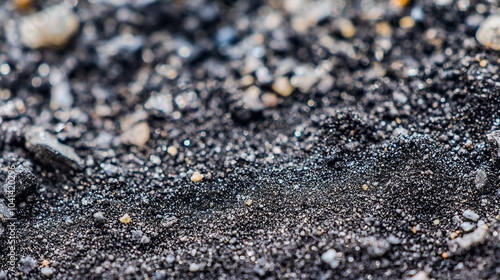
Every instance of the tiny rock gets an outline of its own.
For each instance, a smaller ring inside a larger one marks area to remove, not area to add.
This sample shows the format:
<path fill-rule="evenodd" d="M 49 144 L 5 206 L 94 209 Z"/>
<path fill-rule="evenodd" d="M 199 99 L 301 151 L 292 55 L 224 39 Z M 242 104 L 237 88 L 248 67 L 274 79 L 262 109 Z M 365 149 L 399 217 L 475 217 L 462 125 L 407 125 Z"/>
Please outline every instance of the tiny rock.
<path fill-rule="evenodd" d="M 51 71 L 50 76 L 51 83 L 53 84 L 51 91 L 50 107 L 52 110 L 65 109 L 70 109 L 74 102 L 74 100 L 71 94 L 71 88 L 68 80 L 65 74 L 58 70 L 55 69 Z"/>
<path fill-rule="evenodd" d="M 29 151 L 33 153 L 36 159 L 57 169 L 64 169 L 68 167 L 79 170 L 84 166 L 84 162 L 75 152 L 73 148 L 60 143 L 55 136 L 46 131 L 43 127 L 33 126 L 25 130 L 25 140 L 26 138 L 25 146 Z"/>
<path fill-rule="evenodd" d="M 167 149 L 167 153 L 172 156 L 176 156 L 178 152 L 177 148 L 174 146 L 169 146 Z"/>
<path fill-rule="evenodd" d="M 450 241 L 448 241 L 448 246 L 450 250 L 452 253 L 459 252 L 459 253 L 465 250 L 467 250 L 474 246 L 478 245 L 482 243 L 486 240 L 487 234 L 487 229 L 484 227 L 478 227 L 477 229 L 470 233 L 464 235 L 464 236 L 456 238 Z"/>
<path fill-rule="evenodd" d="M 461 224 L 461 228 L 466 232 L 467 232 L 471 231 L 474 227 L 474 225 L 472 223 L 468 222 L 464 222 Z"/>
<path fill-rule="evenodd" d="M 277 106 L 279 102 L 279 101 L 278 97 L 275 94 L 271 93 L 265 93 L 261 96 L 262 104 L 267 108 L 272 108 Z"/>
<path fill-rule="evenodd" d="M 468 219 L 474 221 L 478 221 L 480 217 L 479 216 L 479 215 L 472 211 L 473 210 L 468 209 L 463 212 L 463 216 Z"/>
<path fill-rule="evenodd" d="M 200 270 L 200 266 L 198 264 L 192 263 L 191 265 L 190 263 L 189 270 L 191 272 L 196 272 Z"/>
<path fill-rule="evenodd" d="M 26 168 L 21 165 L 14 169 L 12 173 L 12 177 L 6 178 L 15 184 L 11 185 L 6 182 L 0 190 L 0 194 L 14 194 L 17 198 L 25 194 L 28 194 L 32 192 L 37 188 L 38 184 L 38 178 L 30 171 Z"/>
<path fill-rule="evenodd" d="M 52 268 L 48 267 L 43 267 L 40 272 L 41 272 L 42 275 L 46 277 L 51 277 L 53 275 L 54 271 Z"/>
<path fill-rule="evenodd" d="M 477 169 L 476 172 L 475 181 L 474 181 L 476 189 L 480 191 L 483 190 L 486 185 L 488 181 L 487 175 L 485 171 L 481 169 Z"/>
<path fill-rule="evenodd" d="M 341 34 L 343 37 L 348 39 L 353 37 L 356 33 L 356 29 L 355 27 L 349 19 L 347 19 L 341 18 L 343 19 L 338 19 L 336 23 L 337 24 Z"/>
<path fill-rule="evenodd" d="M 390 3 L 393 6 L 400 9 L 406 7 L 410 2 L 410 0 L 391 0 Z"/>
<path fill-rule="evenodd" d="M 120 35 L 108 41 L 103 42 L 100 46 L 97 47 L 97 51 L 100 56 L 105 59 L 121 54 L 125 55 L 130 54 L 136 51 L 141 48 L 144 42 L 143 38 L 139 36 L 134 36 L 128 33 L 126 34 Z"/>
<path fill-rule="evenodd" d="M 494 14 L 496 15 L 491 15 L 482 22 L 476 33 L 476 37 L 477 41 L 488 48 L 495 50 L 500 50 L 500 14 Z"/>
<path fill-rule="evenodd" d="M 275 81 L 272 86 L 272 88 L 275 92 L 284 97 L 286 97 L 288 96 L 293 92 L 294 88 L 290 83 L 289 79 L 286 77 L 278 77 Z"/>
<path fill-rule="evenodd" d="M 29 256 L 26 257 L 22 258 L 21 258 L 19 262 L 19 270 L 24 273 L 26 274 L 32 271 L 36 267 L 36 263 L 34 259 Z"/>
<path fill-rule="evenodd" d="M 19 23 L 20 37 L 23 44 L 29 47 L 34 48 L 54 47 L 58 48 L 64 46 L 78 30 L 80 23 L 80 21 L 78 17 L 67 4 L 59 4 L 51 7 L 34 14 L 22 18 Z"/>
<path fill-rule="evenodd" d="M 129 214 L 125 214 L 121 217 L 120 217 L 119 221 L 124 224 L 127 224 L 131 222 L 131 218 Z"/>
<path fill-rule="evenodd" d="M 419 272 L 412 276 L 412 277 L 406 279 L 411 280 L 429 280 L 429 276 L 428 276 L 427 272 L 423 271 L 419 271 Z"/>
<path fill-rule="evenodd" d="M 204 178 L 204 174 L 203 176 L 202 174 L 198 172 L 194 172 L 192 176 L 191 177 L 191 181 L 197 183 L 195 182 L 199 182 Z"/>
<path fill-rule="evenodd" d="M 105 218 L 103 212 L 95 212 L 93 216 L 95 220 L 98 224 L 104 224 L 105 220 Z"/>
<path fill-rule="evenodd" d="M 495 149 L 496 153 L 497 156 L 500 157 L 500 131 L 498 130 L 496 130 L 486 135 L 487 137 L 488 142 L 490 143 L 493 149 Z"/>
<path fill-rule="evenodd" d="M 333 249 L 329 249 L 328 251 L 324 252 L 321 256 L 321 260 L 326 263 L 329 264 L 332 269 L 334 269 L 338 267 L 340 263 L 340 261 L 338 258 L 337 252 Z"/>
<path fill-rule="evenodd" d="M 390 248 L 390 243 L 385 239 L 377 239 L 373 237 L 369 237 L 364 240 L 365 245 L 368 245 L 367 250 L 368 254 L 373 257 L 379 257 L 385 254 Z"/>
<path fill-rule="evenodd" d="M 138 147 L 143 147 L 149 139 L 150 137 L 150 128 L 147 122 L 139 122 L 141 123 L 136 124 L 129 129 L 122 133 L 120 138 L 122 142 L 126 144 L 130 144 L 134 145 Z"/>
<path fill-rule="evenodd" d="M 262 110 L 264 107 L 259 97 L 260 95 L 260 90 L 259 88 L 255 86 L 251 86 L 244 92 L 243 97 L 243 102 L 245 105 L 245 107 L 251 110 L 256 111 Z"/>

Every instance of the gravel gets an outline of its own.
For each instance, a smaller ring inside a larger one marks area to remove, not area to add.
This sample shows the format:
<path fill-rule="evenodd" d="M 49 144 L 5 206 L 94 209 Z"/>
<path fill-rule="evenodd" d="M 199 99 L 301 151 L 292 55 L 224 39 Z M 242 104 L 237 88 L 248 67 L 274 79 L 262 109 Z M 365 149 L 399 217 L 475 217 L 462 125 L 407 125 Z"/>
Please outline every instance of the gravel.
<path fill-rule="evenodd" d="M 487 19 L 500 11 L 496 1 L 380 1 L 376 0 L 348 1 L 309 0 L 291 1 L 161 1 L 84 0 L 78 1 L 32 1 L 27 10 L 7 1 L 0 2 L 0 128 L 0 186 L 6 184 L 10 166 L 23 166 L 29 173 L 23 194 L 16 198 L 15 220 L 1 220 L 4 233 L 0 237 L 0 275 L 5 278 L 36 279 L 45 277 L 50 263 L 53 279 L 155 279 L 172 278 L 227 279 L 274 278 L 351 279 L 495 279 L 499 272 L 500 157 L 498 141 L 500 102 L 498 51 L 494 49 L 494 28 L 481 33 Z M 17 26 L 23 19 L 68 3 L 63 31 L 73 26 L 71 17 L 78 17 L 77 31 L 59 33 L 42 25 L 42 31 L 62 35 L 60 40 L 45 35 L 45 46 L 22 44 Z M 13 223 L 18 237 L 14 267 L 6 261 Z"/>
<path fill-rule="evenodd" d="M 46 164 L 55 168 L 67 169 L 68 168 L 79 169 L 83 168 L 84 161 L 75 153 L 73 148 L 60 143 L 56 137 L 48 132 L 43 127 L 33 126 L 26 129 L 25 136 L 26 140 L 25 145 L 28 150 L 33 153 L 34 157 L 38 160 Z"/>
<path fill-rule="evenodd" d="M 20 39 L 23 44 L 31 48 L 35 48 L 52 47 L 59 48 L 64 46 L 78 30 L 80 23 L 78 16 L 73 12 L 69 4 L 63 3 L 43 10 L 37 13 L 22 18 L 19 23 Z"/>
<path fill-rule="evenodd" d="M 496 50 L 500 50 L 500 14 L 494 14 L 486 18 L 480 25 L 477 31 L 476 36 L 477 40 L 482 44 L 491 49 Z"/>
<path fill-rule="evenodd" d="M 322 261 L 330 265 L 331 268 L 333 269 L 337 268 L 340 264 L 340 261 L 338 257 L 337 253 L 334 249 L 330 249 L 321 255 L 321 257 Z"/>
<path fill-rule="evenodd" d="M 478 227 L 477 229 L 470 233 L 464 235 L 448 242 L 448 247 L 452 253 L 462 253 L 467 250 L 482 243 L 486 240 L 487 234 L 487 229 L 484 227 Z"/>
<path fill-rule="evenodd" d="M 50 277 L 54 274 L 54 270 L 52 268 L 48 267 L 43 267 L 40 271 L 41 274 L 46 277 Z"/>
<path fill-rule="evenodd" d="M 464 217 L 475 222 L 479 220 L 480 216 L 473 211 L 469 209 L 468 209 L 464 211 L 463 214 Z"/>

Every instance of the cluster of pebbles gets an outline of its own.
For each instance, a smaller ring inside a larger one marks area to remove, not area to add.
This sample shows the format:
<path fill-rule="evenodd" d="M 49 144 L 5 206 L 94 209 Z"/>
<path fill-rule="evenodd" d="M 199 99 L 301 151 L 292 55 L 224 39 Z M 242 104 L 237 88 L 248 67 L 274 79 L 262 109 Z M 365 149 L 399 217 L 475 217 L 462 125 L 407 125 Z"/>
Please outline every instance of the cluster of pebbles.
<path fill-rule="evenodd" d="M 497 1 L 447 0 L 341 0 L 197 1 L 117 0 L 43 1 L 17 0 L 0 2 L 0 187 L 6 184 L 8 166 L 17 165 L 15 176 L 17 212 L 12 214 L 2 202 L 5 188 L 0 188 L 0 279 L 49 277 L 60 278 L 242 278 L 493 279 L 499 275 L 500 147 L 500 9 Z M 3 256 L 8 240 L 4 220 L 15 216 L 19 232 L 17 275 L 12 274 Z"/>

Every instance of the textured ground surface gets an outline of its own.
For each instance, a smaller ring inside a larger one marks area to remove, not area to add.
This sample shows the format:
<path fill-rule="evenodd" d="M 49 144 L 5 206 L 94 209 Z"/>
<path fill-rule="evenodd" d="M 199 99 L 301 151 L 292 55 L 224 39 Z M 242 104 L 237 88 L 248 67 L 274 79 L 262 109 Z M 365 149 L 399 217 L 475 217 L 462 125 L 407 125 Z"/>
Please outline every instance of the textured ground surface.
<path fill-rule="evenodd" d="M 415 275 L 438 279 L 498 279 L 500 272 L 500 182 L 499 136 L 487 135 L 500 128 L 500 52 L 484 48 L 474 37 L 481 20 L 499 11 L 497 1 L 413 1 L 403 8 L 396 5 L 407 1 L 301 1 L 267 1 L 173 1 L 133 1 L 82 1 L 73 8 L 81 21 L 78 33 L 65 48 L 36 50 L 20 46 L 13 25 L 21 15 L 9 1 L 0 5 L 0 94 L 0 183 L 6 183 L 10 165 L 24 165 L 15 182 L 25 193 L 16 197 L 17 277 L 66 279 L 97 278 L 234 278 L 283 278 L 402 279 Z M 46 143 L 37 143 L 28 132 L 31 126 L 42 126 L 62 144 L 72 147 L 82 162 Z M 7 221 L 0 223 L 0 277 L 5 277 L 9 270 Z M 191 180 L 194 171 L 205 176 L 198 183 Z M 471 210 L 480 217 L 463 217 L 464 210 Z M 119 220 L 127 213 L 132 220 L 127 224 Z M 461 247 L 457 240 L 477 240 Z M 30 171 L 36 176 L 39 185 L 34 188 Z M 37 3 L 36 9 L 43 9 L 53 4 Z M 134 34 L 125 39 L 119 34 Z"/>

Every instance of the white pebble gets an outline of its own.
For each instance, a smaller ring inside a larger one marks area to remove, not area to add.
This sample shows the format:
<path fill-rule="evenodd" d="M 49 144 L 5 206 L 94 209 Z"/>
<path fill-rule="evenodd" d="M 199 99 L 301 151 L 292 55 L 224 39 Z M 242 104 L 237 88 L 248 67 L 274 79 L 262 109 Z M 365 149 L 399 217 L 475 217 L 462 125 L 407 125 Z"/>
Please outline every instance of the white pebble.
<path fill-rule="evenodd" d="M 459 237 L 455 239 L 448 242 L 448 244 L 449 248 L 452 253 L 459 251 L 459 249 L 464 250 L 466 250 L 485 241 L 485 240 L 487 236 L 487 231 L 484 227 L 480 227 L 478 228 L 472 232 L 464 235 L 463 237 Z"/>
<path fill-rule="evenodd" d="M 334 269 L 338 267 L 340 263 L 337 257 L 337 252 L 333 249 L 331 249 L 323 253 L 321 257 L 322 261 L 330 265 L 331 268 Z"/>
<path fill-rule="evenodd" d="M 190 263 L 189 270 L 191 272 L 196 272 L 200 270 L 200 266 L 198 264 L 192 263 L 191 265 Z"/>
<path fill-rule="evenodd" d="M 428 280 L 429 278 L 428 274 L 424 271 L 419 271 L 419 272 L 412 276 L 413 277 L 407 278 L 410 280 Z"/>
<path fill-rule="evenodd" d="M 55 47 L 63 47 L 78 30 L 80 23 L 80 21 L 78 17 L 67 4 L 59 4 L 51 7 L 34 14 L 22 18 L 19 23 L 20 37 L 22 43 L 27 46 L 32 48 Z"/>
<path fill-rule="evenodd" d="M 464 222 L 461 224 L 461 228 L 466 232 L 467 232 L 471 231 L 474 228 L 474 224 L 473 224 L 469 222 Z"/>
<path fill-rule="evenodd" d="M 53 275 L 54 271 L 52 268 L 48 267 L 43 267 L 41 270 L 41 274 L 45 276 L 45 277 L 49 277 Z"/>
<path fill-rule="evenodd" d="M 482 22 L 476 33 L 476 38 L 478 42 L 485 46 L 494 50 L 500 50 L 500 13 L 495 15 L 491 15 Z"/>
<path fill-rule="evenodd" d="M 468 219 L 473 221 L 477 221 L 479 219 L 479 215 L 472 211 L 473 210 L 468 209 L 463 212 L 463 216 Z"/>

